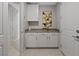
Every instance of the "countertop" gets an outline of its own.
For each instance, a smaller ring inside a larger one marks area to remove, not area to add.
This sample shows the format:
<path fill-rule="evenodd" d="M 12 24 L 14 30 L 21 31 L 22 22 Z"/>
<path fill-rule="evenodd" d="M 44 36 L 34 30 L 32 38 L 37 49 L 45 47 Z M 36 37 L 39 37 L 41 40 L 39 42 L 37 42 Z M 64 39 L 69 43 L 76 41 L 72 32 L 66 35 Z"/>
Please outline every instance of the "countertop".
<path fill-rule="evenodd" d="M 60 32 L 59 29 L 47 29 L 49 30 L 43 29 L 34 29 L 28 30 L 29 29 L 25 30 L 25 33 L 59 33 Z"/>

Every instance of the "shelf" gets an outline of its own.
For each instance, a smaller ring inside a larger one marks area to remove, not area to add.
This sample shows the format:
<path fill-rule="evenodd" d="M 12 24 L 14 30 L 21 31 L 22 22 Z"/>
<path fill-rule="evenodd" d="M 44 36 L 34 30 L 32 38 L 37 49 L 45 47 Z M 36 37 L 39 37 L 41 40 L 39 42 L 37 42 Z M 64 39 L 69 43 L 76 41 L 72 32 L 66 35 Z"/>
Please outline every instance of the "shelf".
<path fill-rule="evenodd" d="M 28 21 L 28 25 L 31 26 L 38 26 L 39 24 L 39 22 L 37 21 Z"/>

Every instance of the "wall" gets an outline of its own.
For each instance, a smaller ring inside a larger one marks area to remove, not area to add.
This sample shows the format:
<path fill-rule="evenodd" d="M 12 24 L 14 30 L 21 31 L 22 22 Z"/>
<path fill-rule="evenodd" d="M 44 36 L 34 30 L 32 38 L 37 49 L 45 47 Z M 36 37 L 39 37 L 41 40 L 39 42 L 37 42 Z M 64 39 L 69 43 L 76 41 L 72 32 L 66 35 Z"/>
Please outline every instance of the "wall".
<path fill-rule="evenodd" d="M 56 11 L 56 6 L 50 5 L 39 5 L 39 13 L 38 11 L 39 15 L 38 13 L 39 19 L 38 17 L 39 22 L 39 26 L 32 27 L 35 28 L 42 28 L 42 11 L 48 10 L 52 11 L 52 17 L 55 18 L 51 20 L 54 21 L 52 23 L 52 27 L 50 28 L 59 28 L 59 21 L 60 20 L 56 19 L 56 14 L 57 16 Z M 25 17 L 25 28 L 28 29 L 27 17 L 26 13 L 27 15 L 27 5 L 26 3 L 24 9 L 25 7 L 25 14 L 26 12 Z"/>
<path fill-rule="evenodd" d="M 62 50 L 64 54 L 69 56 L 69 55 L 73 56 L 74 55 L 78 55 L 79 57 L 79 50 L 78 52 L 79 48 L 79 42 L 74 39 L 77 39 L 71 36 L 75 36 L 79 35 L 78 33 L 76 33 L 77 28 L 79 31 L 79 19 L 78 21 L 79 17 L 78 15 L 79 13 L 79 3 L 73 2 L 75 3 L 71 2 L 73 3 L 67 2 L 64 3 L 60 3 L 60 18 L 61 22 L 60 26 L 61 34 L 60 32 L 61 36 L 61 40 L 60 38 L 61 45 L 60 46 L 61 52 Z"/>

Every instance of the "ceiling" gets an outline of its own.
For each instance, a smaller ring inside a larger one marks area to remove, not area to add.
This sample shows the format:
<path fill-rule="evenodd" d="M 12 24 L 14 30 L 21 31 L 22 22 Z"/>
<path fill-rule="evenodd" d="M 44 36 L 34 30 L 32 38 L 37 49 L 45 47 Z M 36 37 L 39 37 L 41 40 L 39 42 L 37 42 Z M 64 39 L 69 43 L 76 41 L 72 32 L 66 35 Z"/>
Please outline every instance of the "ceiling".
<path fill-rule="evenodd" d="M 35 4 L 46 5 L 56 5 L 57 2 L 26 2 L 29 4 Z"/>
<path fill-rule="evenodd" d="M 40 5 L 56 5 L 56 2 L 39 2 Z"/>

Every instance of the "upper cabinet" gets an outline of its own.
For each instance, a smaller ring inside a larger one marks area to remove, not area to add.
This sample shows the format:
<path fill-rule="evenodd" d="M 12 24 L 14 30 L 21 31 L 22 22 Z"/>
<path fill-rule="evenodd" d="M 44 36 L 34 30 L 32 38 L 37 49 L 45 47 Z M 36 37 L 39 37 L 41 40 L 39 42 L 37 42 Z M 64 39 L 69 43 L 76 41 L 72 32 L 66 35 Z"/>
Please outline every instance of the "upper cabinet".
<path fill-rule="evenodd" d="M 39 5 L 37 4 L 28 4 L 27 7 L 27 21 L 38 21 L 38 15 Z"/>

